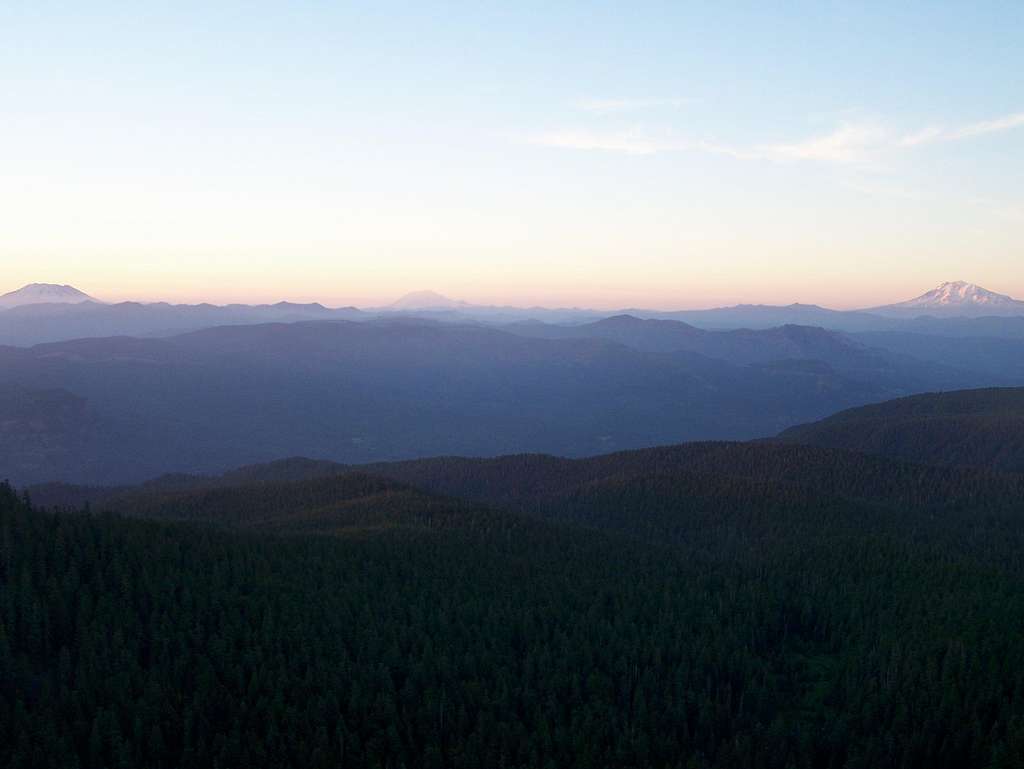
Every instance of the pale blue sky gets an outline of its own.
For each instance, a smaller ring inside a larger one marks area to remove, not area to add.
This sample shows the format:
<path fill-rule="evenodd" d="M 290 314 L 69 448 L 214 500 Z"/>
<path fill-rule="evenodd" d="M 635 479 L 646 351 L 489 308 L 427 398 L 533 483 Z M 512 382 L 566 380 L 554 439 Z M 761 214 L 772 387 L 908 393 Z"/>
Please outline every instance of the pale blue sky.
<path fill-rule="evenodd" d="M 69 282 L 103 298 L 235 301 L 288 299 L 370 304 L 428 287 L 472 301 L 620 306 L 698 307 L 725 303 L 805 301 L 847 307 L 907 298 L 945 280 L 964 279 L 1024 297 L 1024 3 L 620 3 L 237 3 L 57 2 L 8 0 L 0 5 L 0 292 L 33 280 Z"/>

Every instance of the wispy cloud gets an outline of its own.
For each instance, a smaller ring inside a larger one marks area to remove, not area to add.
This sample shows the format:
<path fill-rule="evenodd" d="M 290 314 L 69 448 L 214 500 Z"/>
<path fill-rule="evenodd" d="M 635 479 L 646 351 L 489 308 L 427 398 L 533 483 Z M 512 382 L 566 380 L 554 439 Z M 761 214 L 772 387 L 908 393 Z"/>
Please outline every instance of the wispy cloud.
<path fill-rule="evenodd" d="M 888 132 L 880 125 L 869 123 L 861 124 L 845 124 L 829 134 L 792 143 L 777 144 L 766 146 L 761 149 L 760 155 L 767 158 L 822 161 L 841 163 L 856 163 L 871 160 L 889 142 Z"/>
<path fill-rule="evenodd" d="M 900 133 L 877 121 L 846 122 L 829 133 L 796 141 L 748 146 L 731 145 L 715 141 L 679 136 L 664 130 L 656 134 L 639 129 L 612 131 L 580 129 L 552 131 L 532 135 L 527 140 L 534 144 L 567 149 L 618 152 L 634 155 L 648 155 L 667 152 L 701 152 L 748 160 L 801 161 L 841 164 L 872 164 L 897 151 L 904 151 L 934 143 L 958 141 L 1024 127 L 1024 112 L 951 128 L 929 127 L 913 133 Z"/>
<path fill-rule="evenodd" d="M 683 98 L 618 99 L 611 98 L 592 98 L 576 100 L 573 104 L 577 109 L 598 114 L 633 112 L 642 110 L 664 108 L 679 108 L 692 102 L 692 100 Z"/>
<path fill-rule="evenodd" d="M 884 143 L 884 131 L 876 125 L 851 125 L 843 126 L 829 134 L 796 142 L 746 147 L 681 136 L 664 131 L 655 134 L 641 129 L 621 131 L 577 129 L 551 131 L 534 134 L 528 137 L 529 143 L 549 147 L 586 151 L 618 152 L 633 155 L 649 155 L 672 152 L 696 152 L 719 155 L 745 160 L 791 161 L 796 160 L 843 163 L 855 163 L 868 161 Z"/>
<path fill-rule="evenodd" d="M 977 122 L 950 128 L 938 126 L 931 126 L 912 133 L 898 133 L 877 122 L 844 124 L 831 133 L 792 144 L 783 144 L 766 147 L 764 155 L 784 158 L 825 161 L 844 163 L 858 163 L 876 160 L 885 153 L 901 149 L 908 149 L 935 143 L 959 141 L 1024 127 L 1024 111 L 990 120 Z"/>
<path fill-rule="evenodd" d="M 951 128 L 932 126 L 901 138 L 900 146 L 911 147 L 940 142 L 956 141 L 1010 130 L 1024 126 L 1024 111 L 991 120 L 982 121 Z"/>

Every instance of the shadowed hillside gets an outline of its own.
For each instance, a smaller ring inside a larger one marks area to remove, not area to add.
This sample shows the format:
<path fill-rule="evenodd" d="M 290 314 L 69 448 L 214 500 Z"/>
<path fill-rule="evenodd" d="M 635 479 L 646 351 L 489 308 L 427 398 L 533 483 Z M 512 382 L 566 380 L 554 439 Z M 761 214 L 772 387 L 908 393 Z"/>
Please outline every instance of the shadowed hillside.
<path fill-rule="evenodd" d="M 291 507 L 310 512 L 312 519 L 331 521 L 334 500 L 342 522 L 346 510 L 360 511 L 389 500 L 426 502 L 440 495 L 478 502 L 543 519 L 609 529 L 654 541 L 706 534 L 707 527 L 722 524 L 736 529 L 745 538 L 779 533 L 810 522 L 843 521 L 842 526 L 899 526 L 919 514 L 942 516 L 1001 511 L 1024 497 L 1024 476 L 967 468 L 937 468 L 842 450 L 761 441 L 757 443 L 697 443 L 633 451 L 575 460 L 542 455 L 517 455 L 486 459 L 446 457 L 354 467 L 299 458 L 239 469 L 216 477 L 165 476 L 139 486 L 113 489 L 48 485 L 31 489 L 32 498 L 42 505 L 73 507 L 88 503 L 95 508 L 164 519 L 196 519 L 259 527 Z M 295 527 L 302 530 L 304 514 L 296 514 Z"/>
<path fill-rule="evenodd" d="M 0 760 L 12 767 L 206 766 L 301 767 L 655 767 L 715 769 L 813 767 L 959 769 L 964 766 L 1017 767 L 1024 755 L 1024 640 L 1010 629 L 1024 624 L 1024 524 L 1019 506 L 1024 478 L 967 469 L 922 467 L 844 451 L 763 443 L 677 446 L 577 460 L 522 455 L 491 460 L 442 459 L 374 466 L 402 483 L 322 462 L 291 460 L 210 478 L 172 476 L 98 500 L 93 509 L 117 509 L 122 516 L 36 512 L 0 485 Z M 503 504 L 506 513 L 420 491 L 407 483 Z"/>
<path fill-rule="evenodd" d="M 268 533 L 299 534 L 307 533 L 338 534 L 364 533 L 382 528 L 437 528 L 455 524 L 466 525 L 469 518 L 485 516 L 480 507 L 424 493 L 400 483 L 353 472 L 288 481 L 277 480 L 245 481 L 235 473 L 208 483 L 195 479 L 176 488 L 157 483 L 120 492 L 97 503 L 100 509 L 117 511 L 127 515 L 170 521 L 186 521 Z"/>
<path fill-rule="evenodd" d="M 843 448 L 930 464 L 972 466 L 1012 472 L 1024 472 L 1024 388 L 1005 388 L 920 395 L 845 411 L 816 423 L 791 428 L 780 435 L 780 440 L 826 447 Z"/>

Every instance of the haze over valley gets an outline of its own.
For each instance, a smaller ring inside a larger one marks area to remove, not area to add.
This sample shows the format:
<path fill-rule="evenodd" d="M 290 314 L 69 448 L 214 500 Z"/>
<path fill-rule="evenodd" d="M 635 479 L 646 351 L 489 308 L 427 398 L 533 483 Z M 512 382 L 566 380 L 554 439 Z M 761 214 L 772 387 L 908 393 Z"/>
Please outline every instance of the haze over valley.
<path fill-rule="evenodd" d="M 601 317 L 594 311 L 474 307 L 421 293 L 384 308 L 327 308 L 320 305 L 234 305 L 101 304 L 71 286 L 35 286 L 7 295 L 0 329 L 58 337 L 58 341 L 0 348 L 0 385 L 6 393 L 0 451 L 8 477 L 18 482 L 124 483 L 168 472 L 207 473 L 298 454 L 349 463 L 456 454 L 478 457 L 529 451 L 578 456 L 692 440 L 761 438 L 844 409 L 920 392 L 1020 384 L 1024 375 L 1024 338 L 1017 335 L 1024 316 L 978 316 L 979 297 L 998 296 L 977 288 L 914 307 L 940 309 L 942 317 L 888 318 L 880 314 L 833 312 L 805 305 L 783 308 L 757 306 L 708 311 L 702 328 L 676 317 L 687 314 L 651 311 Z M 866 319 L 887 330 L 848 332 Z M 729 313 L 754 327 L 724 328 Z M 756 327 L 768 320 L 806 320 L 803 324 Z M 997 311 L 1014 309 L 1008 300 L 994 302 Z M 976 336 L 967 336 L 977 324 L 991 324 Z M 831 327 L 806 324 L 812 318 Z"/>

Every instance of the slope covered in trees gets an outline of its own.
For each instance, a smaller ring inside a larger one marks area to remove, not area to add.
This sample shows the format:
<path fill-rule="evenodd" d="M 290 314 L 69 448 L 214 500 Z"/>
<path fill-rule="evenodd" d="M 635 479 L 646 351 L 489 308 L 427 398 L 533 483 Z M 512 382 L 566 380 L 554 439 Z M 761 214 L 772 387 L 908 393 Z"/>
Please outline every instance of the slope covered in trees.
<path fill-rule="evenodd" d="M 747 534 L 750 516 L 769 516 L 776 534 L 815 519 L 830 520 L 841 509 L 850 525 L 886 526 L 927 514 L 936 521 L 949 513 L 1003 511 L 1024 497 L 1024 476 L 973 468 L 943 468 L 902 462 L 850 451 L 780 443 L 696 443 L 619 453 L 578 460 L 541 455 L 517 455 L 487 459 L 446 457 L 353 467 L 299 458 L 246 467 L 218 476 L 164 476 L 137 487 L 97 488 L 50 485 L 31 488 L 32 497 L 42 506 L 91 507 L 166 519 L 230 522 L 255 527 L 295 528 L 343 525 L 346 511 L 356 514 L 393 499 L 424 504 L 442 494 L 450 505 L 457 498 L 522 513 L 536 519 L 598 527 L 654 541 L 673 541 L 710 526 L 729 526 Z M 349 490 L 389 480 L 380 494 L 350 495 Z"/>
<path fill-rule="evenodd" d="M 844 450 L 768 442 L 731 443 L 702 442 L 617 453 L 582 459 L 569 459 L 539 455 L 520 455 L 488 459 L 438 458 L 362 466 L 366 472 L 392 478 L 435 492 L 524 508 L 556 500 L 569 493 L 601 483 L 627 483 L 646 478 L 714 477 L 731 479 L 739 483 L 758 483 L 775 490 L 802 488 L 812 496 L 823 498 L 846 498 L 895 507 L 978 506 L 999 507 L 1022 491 L 1019 475 L 991 473 L 982 469 L 964 468 L 946 470 L 900 462 Z"/>
<path fill-rule="evenodd" d="M 788 429 L 779 436 L 782 441 L 827 447 L 851 449 L 922 463 L 981 467 L 1011 472 L 1024 472 L 1024 388 L 999 388 L 926 394 L 848 410 L 817 422 Z"/>
<path fill-rule="evenodd" d="M 1024 477 L 976 468 L 932 467 L 837 449 L 767 442 L 686 444 L 579 459 L 523 455 L 486 459 L 441 458 L 358 467 L 300 459 L 247 467 L 215 477 L 166 476 L 132 489 L 40 489 L 35 497 L 68 504 L 89 493 L 93 508 L 156 521 L 33 510 L 7 489 L 2 498 L 0 609 L 0 743 L 11 766 L 212 765 L 757 767 L 1016 767 L 1024 758 L 1024 635 Z"/>
<path fill-rule="evenodd" d="M 300 482 L 308 481 L 327 490 L 354 473 L 389 479 L 432 494 L 465 499 L 541 517 L 587 522 L 587 511 L 619 489 L 627 493 L 640 488 L 648 489 L 647 506 L 654 504 L 651 489 L 663 490 L 662 506 L 672 514 L 681 506 L 790 507 L 800 500 L 812 503 L 841 500 L 876 509 L 919 511 L 1001 509 L 1010 501 L 1024 497 L 1024 478 L 1016 474 L 994 473 L 981 468 L 944 469 L 896 461 L 844 450 L 770 442 L 736 443 L 706 442 L 631 451 L 578 459 L 529 454 L 482 459 L 449 457 L 355 466 L 298 458 L 241 468 L 218 476 L 163 476 L 136 487 L 81 487 L 51 484 L 30 488 L 33 500 L 44 507 L 76 507 L 86 504 L 127 514 L 183 518 L 185 509 L 216 509 L 215 499 L 249 495 L 242 487 L 264 485 L 272 489 L 279 485 L 307 491 Z M 624 503 L 621 517 L 625 526 L 636 522 L 636 509 Z M 286 508 L 292 492 L 274 491 Z M 218 517 L 207 513 L 205 521 Z M 579 508 L 570 516 L 569 507 Z"/>
<path fill-rule="evenodd" d="M 33 510 L 7 487 L 0 488 L 0 762 L 13 767 L 33 766 L 674 767 L 1016 767 L 1024 756 L 1024 608 L 1024 517 L 1019 476 L 909 465 L 848 452 L 772 444 L 700 444 L 572 461 L 535 456 L 408 463 L 389 466 L 402 482 L 302 459 L 245 469 L 216 479 L 168 478 L 142 489 L 122 490 L 99 505 L 158 520 Z M 510 512 L 418 491 L 408 482 L 503 504 Z"/>
<path fill-rule="evenodd" d="M 123 491 L 99 503 L 102 509 L 134 516 L 166 521 L 184 521 L 266 533 L 299 534 L 342 534 L 365 533 L 388 528 L 439 528 L 475 525 L 499 515 L 475 505 L 422 492 L 397 482 L 356 472 L 345 473 L 302 480 L 241 481 L 235 473 L 204 484 L 198 479 L 172 487 L 159 484 Z"/>

